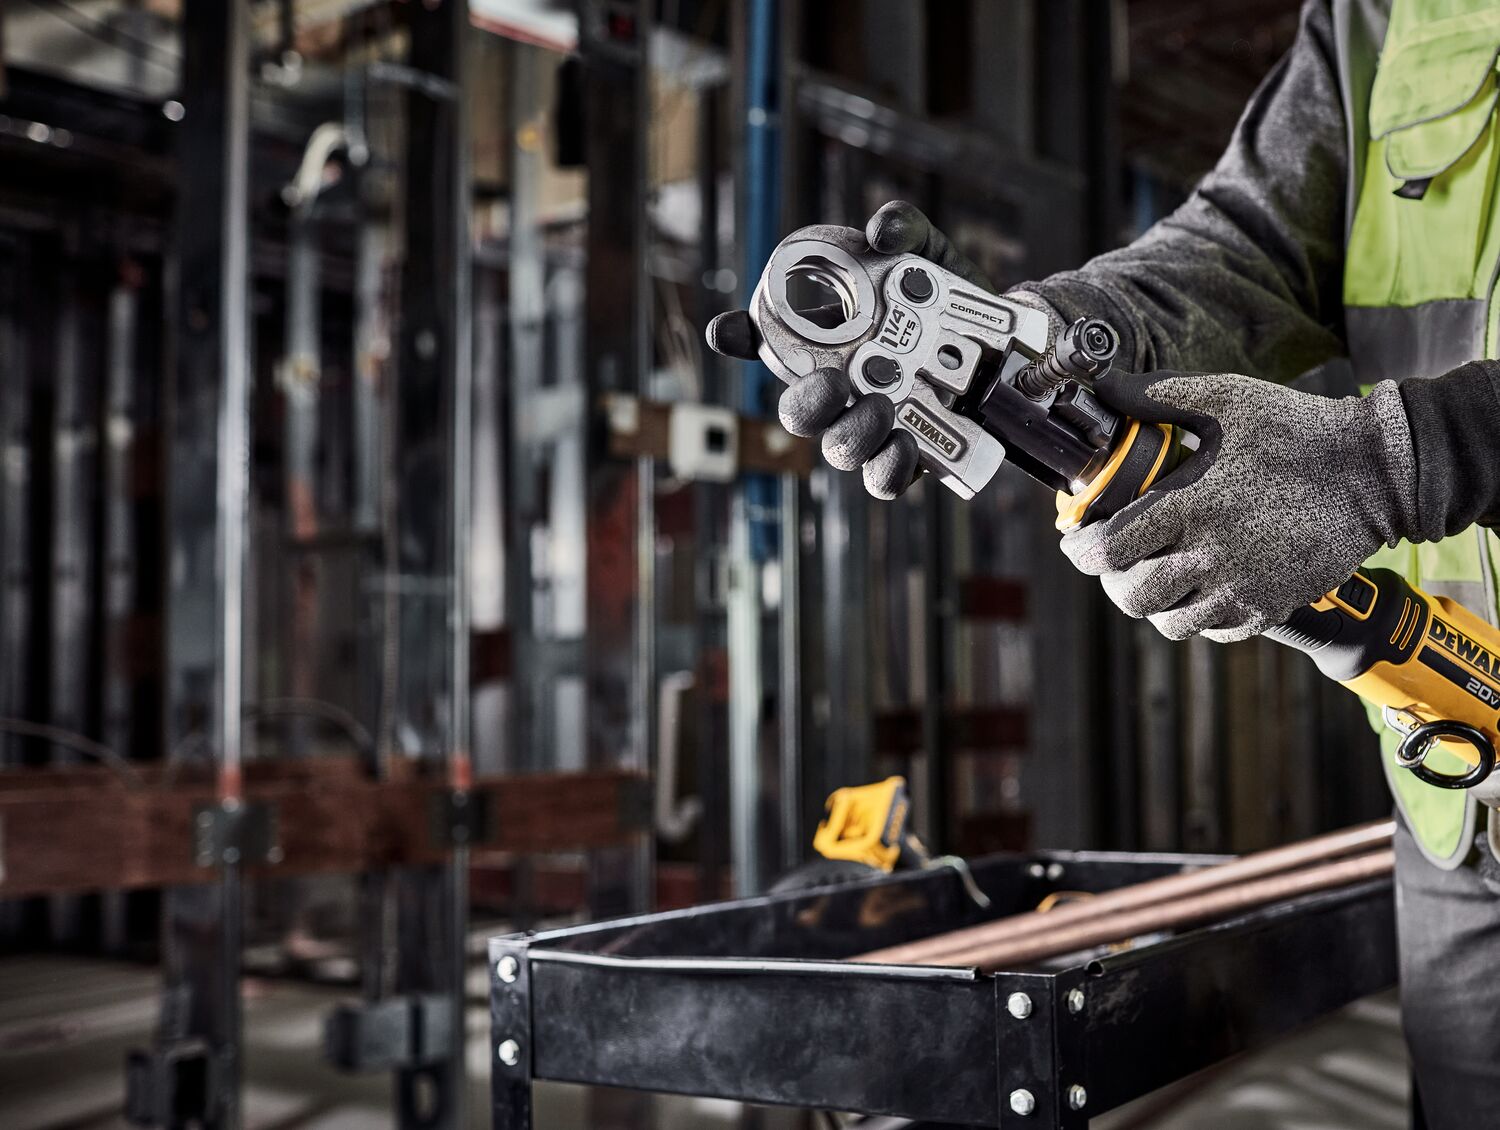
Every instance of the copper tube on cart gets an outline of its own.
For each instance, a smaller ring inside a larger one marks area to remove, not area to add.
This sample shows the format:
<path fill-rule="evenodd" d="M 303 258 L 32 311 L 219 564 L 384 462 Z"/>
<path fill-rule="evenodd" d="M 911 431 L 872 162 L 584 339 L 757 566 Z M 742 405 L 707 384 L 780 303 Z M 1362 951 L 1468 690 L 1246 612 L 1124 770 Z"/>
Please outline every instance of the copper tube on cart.
<path fill-rule="evenodd" d="M 1272 902 L 1369 880 L 1390 874 L 1394 863 L 1394 851 L 1382 850 L 1170 901 L 1075 924 L 1043 934 L 1028 936 L 945 955 L 916 964 L 974 966 L 987 973 L 1024 966 L 1051 957 L 1076 952 L 1143 934 L 1226 916 Z"/>
<path fill-rule="evenodd" d="M 855 961 L 888 964 L 948 964 L 946 956 L 991 944 L 1042 934 L 1048 936 L 1071 925 L 1205 893 L 1231 885 L 1261 879 L 1312 864 L 1388 846 L 1394 833 L 1394 822 L 1387 820 L 1361 825 L 1234 859 L 1225 863 L 1128 886 L 1042 912 L 1020 914 L 860 955 Z"/>

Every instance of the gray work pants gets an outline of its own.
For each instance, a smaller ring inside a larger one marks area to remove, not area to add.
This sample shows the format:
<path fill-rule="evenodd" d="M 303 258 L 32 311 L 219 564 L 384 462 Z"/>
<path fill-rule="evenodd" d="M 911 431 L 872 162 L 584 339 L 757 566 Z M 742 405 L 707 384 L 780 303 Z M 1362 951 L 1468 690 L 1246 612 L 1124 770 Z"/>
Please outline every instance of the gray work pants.
<path fill-rule="evenodd" d="M 1455 871 L 1442 871 L 1425 859 L 1400 820 L 1395 840 L 1397 908 L 1403 1025 L 1414 1069 L 1413 1126 L 1419 1130 L 1474 1130 L 1481 1127 L 1500 1127 L 1500 868 L 1481 836 L 1469 860 Z"/>

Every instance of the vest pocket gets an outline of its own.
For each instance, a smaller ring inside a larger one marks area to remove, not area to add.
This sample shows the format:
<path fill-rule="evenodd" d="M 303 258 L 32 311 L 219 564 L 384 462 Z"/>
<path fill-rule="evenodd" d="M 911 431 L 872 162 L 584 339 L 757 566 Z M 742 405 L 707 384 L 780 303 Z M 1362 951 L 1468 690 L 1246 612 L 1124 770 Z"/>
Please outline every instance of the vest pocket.
<path fill-rule="evenodd" d="M 1345 280 L 1345 303 L 1352 306 L 1413 306 L 1437 300 L 1488 297 L 1500 252 L 1500 227 L 1492 222 L 1500 157 L 1495 111 L 1500 91 L 1495 70 L 1498 40 L 1486 37 L 1477 53 L 1473 41 L 1451 47 L 1457 57 L 1444 63 L 1432 40 L 1382 60 L 1371 99 L 1369 147 L 1350 235 Z"/>
<path fill-rule="evenodd" d="M 1451 170 L 1479 140 L 1489 126 L 1496 99 L 1495 75 L 1491 68 L 1487 73 L 1470 99 L 1456 109 L 1439 117 L 1395 126 L 1384 136 L 1386 141 L 1385 161 L 1388 171 L 1404 184 L 1414 181 L 1432 180 Z M 1407 198 L 1420 198 L 1418 192 L 1405 193 Z"/>

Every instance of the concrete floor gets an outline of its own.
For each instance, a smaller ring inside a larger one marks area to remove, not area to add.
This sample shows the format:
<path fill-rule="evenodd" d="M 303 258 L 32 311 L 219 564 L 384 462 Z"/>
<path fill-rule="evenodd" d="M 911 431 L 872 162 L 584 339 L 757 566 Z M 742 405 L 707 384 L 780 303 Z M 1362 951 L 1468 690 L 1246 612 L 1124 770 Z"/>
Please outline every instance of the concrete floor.
<path fill-rule="evenodd" d="M 74 958 L 31 956 L 0 959 L 0 1127 L 4 1130 L 101 1130 L 122 1128 L 123 1060 L 127 1049 L 146 1045 L 156 1016 L 156 975 L 150 968 Z M 1390 1130 L 1406 1126 L 1407 1066 L 1393 994 L 1365 1001 L 1259 1054 L 1093 1120 L 1095 1130 Z M 346 993 L 298 982 L 250 980 L 246 984 L 246 1130 L 382 1130 L 390 1125 L 388 1080 L 384 1077 L 348 1077 L 327 1068 L 317 1052 L 323 1014 Z M 658 1099 L 643 1122 L 651 1130 L 718 1130 L 742 1125 L 742 1106 L 717 1100 Z M 537 1088 L 538 1126 L 548 1130 L 588 1130 L 589 1095 L 583 1088 L 546 1085 Z M 469 1016 L 470 1125 L 476 1130 L 487 1128 L 488 1024 L 484 1009 L 473 1008 Z M 805 1125 L 794 1112 L 762 1112 L 762 1130 Z M 484 992 L 484 971 L 476 967 L 472 993 Z"/>
<path fill-rule="evenodd" d="M 1406 1130 L 1409 1095 L 1409 1064 L 1400 1030 L 1400 1017 L 1394 991 L 1359 1002 L 1258 1054 L 1245 1056 L 1093 1120 L 1091 1130 L 1305 1130 Z"/>

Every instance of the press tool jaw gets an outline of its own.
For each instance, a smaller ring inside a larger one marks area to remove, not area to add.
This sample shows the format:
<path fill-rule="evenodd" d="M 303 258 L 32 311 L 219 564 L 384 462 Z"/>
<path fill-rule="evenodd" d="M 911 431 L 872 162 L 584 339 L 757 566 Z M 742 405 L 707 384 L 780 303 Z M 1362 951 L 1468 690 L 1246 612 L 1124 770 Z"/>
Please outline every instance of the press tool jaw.
<path fill-rule="evenodd" d="M 1006 457 L 1006 447 L 975 418 L 975 410 L 994 383 L 1012 381 L 1049 349 L 1047 315 L 989 293 L 916 255 L 884 255 L 869 249 L 862 232 L 841 226 L 815 225 L 795 231 L 775 249 L 752 298 L 750 313 L 761 335 L 760 359 L 783 381 L 791 384 L 821 368 L 838 367 L 848 372 L 855 395 L 875 393 L 889 397 L 895 407 L 895 424 L 915 437 L 923 467 L 966 500 L 987 485 Z"/>

